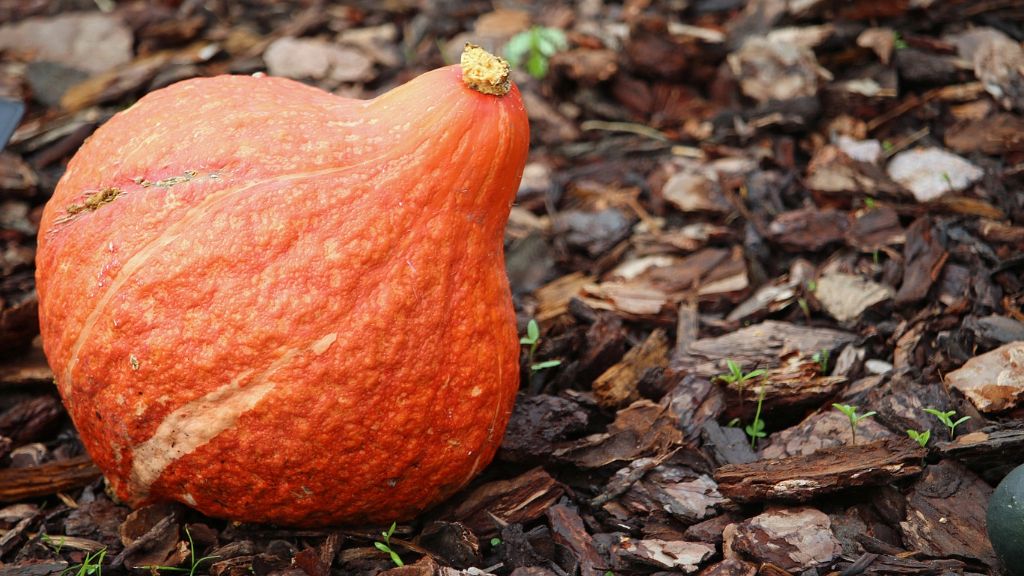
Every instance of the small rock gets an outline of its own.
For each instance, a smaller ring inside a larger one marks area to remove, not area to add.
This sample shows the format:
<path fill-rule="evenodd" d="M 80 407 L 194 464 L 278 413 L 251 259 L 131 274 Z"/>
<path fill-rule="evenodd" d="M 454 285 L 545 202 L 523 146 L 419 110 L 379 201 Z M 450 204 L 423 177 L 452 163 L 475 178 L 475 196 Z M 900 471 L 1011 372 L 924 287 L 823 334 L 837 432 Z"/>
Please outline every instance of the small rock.
<path fill-rule="evenodd" d="M 702 563 L 711 558 L 716 552 L 715 547 L 707 544 L 683 541 L 669 541 L 653 539 L 636 540 L 624 537 L 612 550 L 613 565 L 620 570 L 631 570 L 640 567 L 654 567 L 666 570 L 680 571 L 684 573 L 692 573 L 697 571 Z"/>
<path fill-rule="evenodd" d="M 747 40 L 740 49 L 729 55 L 727 60 L 733 75 L 739 80 L 742 93 L 762 104 L 774 100 L 781 101 L 804 97 L 814 97 L 818 90 L 818 79 L 822 72 L 812 50 L 783 42 L 772 42 L 763 38 L 753 37 Z"/>
<path fill-rule="evenodd" d="M 107 71 L 133 59 L 133 33 L 117 16 L 95 12 L 73 12 L 52 17 L 30 18 L 18 23 L 0 26 L 0 51 L 8 50 L 33 54 L 33 60 L 56 62 L 94 74 Z"/>
<path fill-rule="evenodd" d="M 845 135 L 841 135 L 837 140 L 836 144 L 842 152 L 852 159 L 857 161 L 875 164 L 880 159 L 882 152 L 882 148 L 881 143 L 877 140 L 872 139 L 868 140 L 857 140 Z"/>
<path fill-rule="evenodd" d="M 364 82 L 374 79 L 373 62 L 361 51 L 352 47 L 338 46 L 319 39 L 301 39 L 285 37 L 274 41 L 264 52 L 263 58 L 271 75 L 300 79 L 330 80 L 336 82 Z"/>
<path fill-rule="evenodd" d="M 938 199 L 948 193 L 964 190 L 982 178 L 984 174 L 982 169 L 959 156 L 938 148 L 921 147 L 897 154 L 889 163 L 887 170 L 890 177 L 911 191 L 918 202 L 926 202 Z"/>
<path fill-rule="evenodd" d="M 834 560 L 842 551 L 841 545 L 831 531 L 829 516 L 814 508 L 789 508 L 771 510 L 736 525 L 730 544 L 732 550 L 759 562 L 768 562 L 790 572 L 799 572 L 816 568 Z"/>
<path fill-rule="evenodd" d="M 865 362 L 865 370 L 869 373 L 879 375 L 888 373 L 893 370 L 893 365 L 888 362 L 876 359 L 870 359 Z"/>
<path fill-rule="evenodd" d="M 845 322 L 858 319 L 863 312 L 870 307 L 881 302 L 892 298 L 895 292 L 891 287 L 876 283 L 857 275 L 841 273 L 830 273 L 818 279 L 815 292 L 815 296 L 830 315 L 840 322 Z"/>
<path fill-rule="evenodd" d="M 979 411 L 987 413 L 999 412 L 1015 407 L 1024 395 L 1024 341 L 1017 341 L 970 359 L 961 368 L 946 375 L 946 383 L 964 394 L 975 406 Z"/>

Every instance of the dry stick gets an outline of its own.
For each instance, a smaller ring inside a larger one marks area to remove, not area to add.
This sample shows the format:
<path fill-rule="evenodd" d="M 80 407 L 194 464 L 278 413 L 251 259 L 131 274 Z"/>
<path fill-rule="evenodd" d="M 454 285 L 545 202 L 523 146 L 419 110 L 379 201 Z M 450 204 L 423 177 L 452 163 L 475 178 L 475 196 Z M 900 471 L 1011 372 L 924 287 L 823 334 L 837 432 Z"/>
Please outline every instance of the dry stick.
<path fill-rule="evenodd" d="M 0 470 L 0 502 L 15 502 L 30 498 L 44 496 L 85 486 L 101 476 L 101 472 L 94 464 L 89 456 L 85 455 L 61 461 L 52 462 L 32 467 Z"/>

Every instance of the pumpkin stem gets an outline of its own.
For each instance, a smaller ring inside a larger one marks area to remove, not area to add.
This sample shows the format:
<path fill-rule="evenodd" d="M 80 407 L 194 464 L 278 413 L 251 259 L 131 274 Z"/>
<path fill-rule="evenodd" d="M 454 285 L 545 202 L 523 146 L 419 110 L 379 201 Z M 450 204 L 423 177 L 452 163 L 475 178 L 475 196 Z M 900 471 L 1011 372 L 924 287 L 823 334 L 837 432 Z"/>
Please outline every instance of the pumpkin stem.
<path fill-rule="evenodd" d="M 510 65 L 505 59 L 491 54 L 479 46 L 467 42 L 461 57 L 461 66 L 464 82 L 471 88 L 484 94 L 499 96 L 503 96 L 508 93 L 511 87 L 509 78 L 510 70 Z"/>

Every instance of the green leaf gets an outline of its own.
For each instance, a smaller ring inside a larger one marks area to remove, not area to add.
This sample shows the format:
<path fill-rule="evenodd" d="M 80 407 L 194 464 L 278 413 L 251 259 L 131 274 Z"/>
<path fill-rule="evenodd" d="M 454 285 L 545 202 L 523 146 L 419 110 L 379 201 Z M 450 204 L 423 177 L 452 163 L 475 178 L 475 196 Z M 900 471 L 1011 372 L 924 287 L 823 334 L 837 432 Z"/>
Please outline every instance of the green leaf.
<path fill-rule="evenodd" d="M 537 322 L 533 318 L 528 322 L 527 329 L 527 336 L 529 339 L 531 344 L 539 339 L 540 335 L 539 327 Z"/>
<path fill-rule="evenodd" d="M 559 366 L 562 364 L 562 360 L 551 360 L 533 364 L 530 369 L 535 372 L 542 370 Z"/>
<path fill-rule="evenodd" d="M 527 54 L 531 51 L 532 39 L 532 35 L 530 31 L 525 31 L 519 33 L 512 37 L 506 45 L 504 50 L 506 58 L 512 66 L 519 67 L 522 63 Z"/>
<path fill-rule="evenodd" d="M 965 416 L 952 423 L 952 427 L 956 427 L 970 419 L 972 418 L 969 416 Z"/>
<path fill-rule="evenodd" d="M 527 72 L 532 76 L 538 79 L 542 79 L 546 76 L 548 69 L 548 59 L 545 55 L 538 51 L 532 51 L 526 65 Z"/>
<path fill-rule="evenodd" d="M 831 405 L 849 418 L 853 418 L 856 412 L 856 407 L 849 405 L 834 403 Z"/>
<path fill-rule="evenodd" d="M 388 550 L 392 561 L 396 566 L 400 567 L 404 566 L 404 562 L 398 554 L 392 550 Z"/>
<path fill-rule="evenodd" d="M 742 378 L 744 380 L 748 380 L 766 374 L 766 369 L 757 369 L 745 374 Z"/>
<path fill-rule="evenodd" d="M 490 546 L 495 547 L 501 544 L 502 542 L 500 538 L 495 537 L 490 539 Z"/>
<path fill-rule="evenodd" d="M 381 542 L 374 542 L 374 546 L 379 550 L 383 552 L 389 553 L 391 551 L 389 547 L 385 544 Z"/>

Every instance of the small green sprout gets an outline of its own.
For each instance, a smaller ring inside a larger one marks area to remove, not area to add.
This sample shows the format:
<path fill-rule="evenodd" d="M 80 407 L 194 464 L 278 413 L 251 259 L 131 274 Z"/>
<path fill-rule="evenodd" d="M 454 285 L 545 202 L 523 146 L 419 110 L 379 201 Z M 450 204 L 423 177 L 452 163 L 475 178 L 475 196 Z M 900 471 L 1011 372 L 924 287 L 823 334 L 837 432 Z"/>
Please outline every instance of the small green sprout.
<path fill-rule="evenodd" d="M 190 557 L 190 567 L 188 568 L 165 566 L 140 566 L 139 568 L 151 570 L 153 572 L 169 572 L 188 573 L 189 576 L 194 576 L 199 566 L 204 562 L 210 561 L 219 558 L 219 556 L 205 556 L 200 558 L 196 558 L 194 541 L 187 526 L 185 529 L 185 533 L 189 543 Z"/>
<path fill-rule="evenodd" d="M 388 554 L 395 565 L 400 567 L 404 566 L 404 563 L 400 556 L 390 547 L 390 539 L 394 532 L 397 524 L 393 522 L 389 529 L 381 533 L 383 538 L 383 542 L 374 542 L 374 546 L 379 550 Z"/>
<path fill-rule="evenodd" d="M 951 192 L 954 188 L 954 186 L 950 176 L 949 173 L 944 171 L 941 175 L 943 179 L 946 183 L 948 187 Z"/>
<path fill-rule="evenodd" d="M 875 411 L 871 411 L 864 414 L 857 414 L 857 407 L 852 405 L 833 403 L 832 406 L 848 417 L 850 423 L 852 438 L 852 444 L 856 446 L 856 428 L 859 421 L 873 416 L 877 414 Z"/>
<path fill-rule="evenodd" d="M 749 372 L 744 372 L 739 364 L 731 359 L 727 359 L 726 362 L 729 373 L 718 375 L 717 379 L 729 385 L 735 385 L 737 388 L 741 404 L 742 403 L 747 381 L 762 376 L 767 372 L 763 369 L 756 369 Z"/>
<path fill-rule="evenodd" d="M 874 198 L 869 196 L 864 198 L 864 204 L 867 209 L 870 210 L 874 209 L 876 206 L 876 202 Z M 891 142 L 890 145 L 891 147 Z"/>
<path fill-rule="evenodd" d="M 900 50 L 908 48 L 908 43 L 904 40 L 899 32 L 893 31 L 893 45 L 895 49 Z"/>
<path fill-rule="evenodd" d="M 505 48 L 505 55 L 512 66 L 519 67 L 525 66 L 526 71 L 535 78 L 542 79 L 546 76 L 549 68 L 549 60 L 555 54 L 568 48 L 568 43 L 564 32 L 556 28 L 534 26 L 527 30 L 519 33 L 511 38 Z"/>
<path fill-rule="evenodd" d="M 895 148 L 895 144 L 890 140 L 886 139 L 887 140 L 883 140 L 881 144 L 884 152 L 888 154 L 892 152 Z"/>
<path fill-rule="evenodd" d="M 809 319 L 811 315 L 810 309 L 807 300 L 803 297 L 799 297 L 797 300 L 798 305 L 805 316 L 805 317 Z"/>
<path fill-rule="evenodd" d="M 762 385 L 760 388 L 757 406 L 755 416 L 753 422 L 745 427 L 745 431 L 751 438 L 751 448 L 756 449 L 757 439 L 766 437 L 765 426 L 765 421 L 761 419 L 762 406 L 765 394 L 765 389 Z"/>
<path fill-rule="evenodd" d="M 911 439 L 915 441 L 923 448 L 925 447 L 930 439 L 931 434 L 931 430 L 926 430 L 922 432 L 912 429 L 908 429 L 906 432 Z"/>
<path fill-rule="evenodd" d="M 60 573 L 60 576 L 102 576 L 102 564 L 106 555 L 107 550 L 105 547 L 97 551 L 86 555 L 81 564 L 67 568 Z"/>
<path fill-rule="evenodd" d="M 59 555 L 64 545 L 66 540 L 66 536 L 61 536 L 59 540 L 55 540 L 49 535 L 43 532 L 40 536 L 40 540 L 45 544 L 49 546 L 53 549 L 55 554 Z"/>
<path fill-rule="evenodd" d="M 497 537 L 494 537 L 490 539 L 490 544 L 492 547 L 496 547 L 503 543 L 501 539 Z"/>
<path fill-rule="evenodd" d="M 812 360 L 819 364 L 819 373 L 824 375 L 828 372 L 830 353 L 830 349 L 822 349 L 812 356 Z"/>
<path fill-rule="evenodd" d="M 534 356 L 540 341 L 540 334 L 539 327 L 536 321 L 531 319 L 527 326 L 527 336 L 520 338 L 520 345 L 529 346 L 527 362 L 530 368 L 531 375 L 535 372 L 559 366 L 562 364 L 562 360 L 550 360 L 538 363 L 534 363 Z"/>
<path fill-rule="evenodd" d="M 950 441 L 954 438 L 956 427 L 970 419 L 970 416 L 965 416 L 953 421 L 953 419 L 956 415 L 956 411 L 952 410 L 944 412 L 934 408 L 929 407 L 924 409 L 924 411 L 934 416 L 944 425 L 948 428 Z"/>
<path fill-rule="evenodd" d="M 732 419 L 728 422 L 726 426 L 731 428 L 735 428 L 740 426 L 741 422 L 740 418 L 737 417 Z"/>

